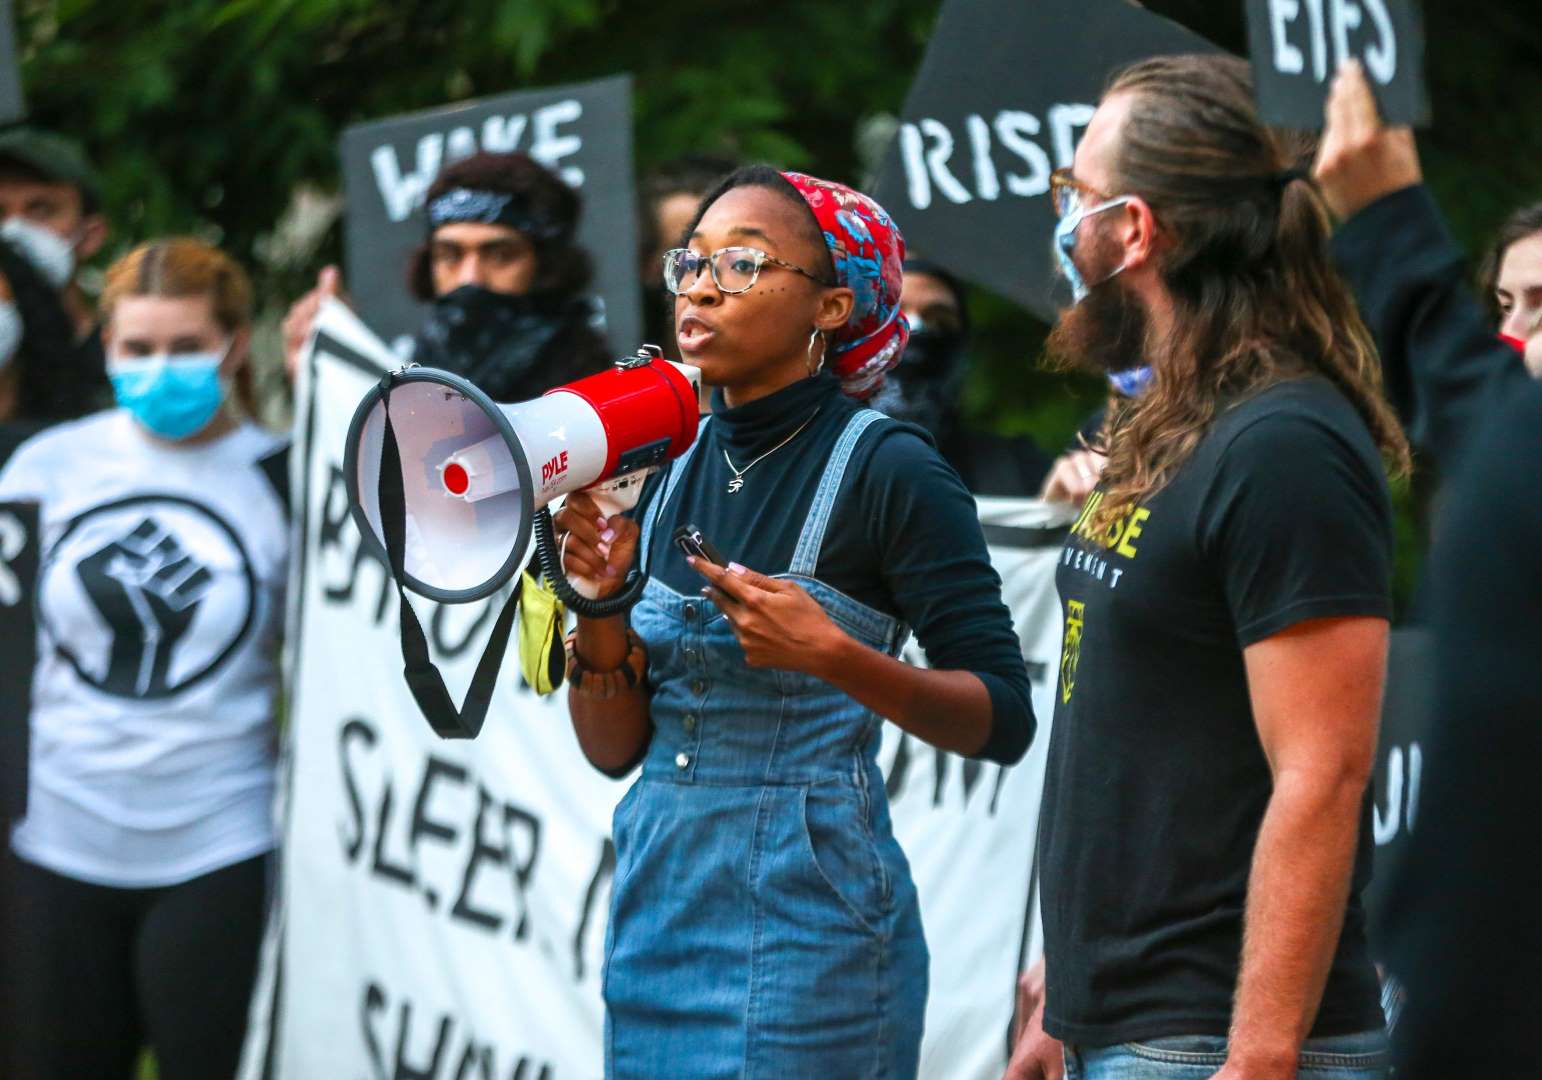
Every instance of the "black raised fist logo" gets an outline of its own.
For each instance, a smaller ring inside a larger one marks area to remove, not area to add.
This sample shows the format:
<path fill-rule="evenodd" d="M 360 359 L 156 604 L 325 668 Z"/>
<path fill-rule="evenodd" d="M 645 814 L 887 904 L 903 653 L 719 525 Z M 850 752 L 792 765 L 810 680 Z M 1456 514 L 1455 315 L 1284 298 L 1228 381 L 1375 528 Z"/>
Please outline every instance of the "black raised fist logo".
<path fill-rule="evenodd" d="M 113 634 L 107 672 L 99 684 L 103 690 L 125 696 L 152 697 L 164 695 L 172 689 L 168 677 L 174 648 L 189 629 L 201 601 L 213 586 L 212 573 L 188 554 L 177 539 L 152 518 L 145 518 L 130 532 L 78 562 L 78 578 Z"/>

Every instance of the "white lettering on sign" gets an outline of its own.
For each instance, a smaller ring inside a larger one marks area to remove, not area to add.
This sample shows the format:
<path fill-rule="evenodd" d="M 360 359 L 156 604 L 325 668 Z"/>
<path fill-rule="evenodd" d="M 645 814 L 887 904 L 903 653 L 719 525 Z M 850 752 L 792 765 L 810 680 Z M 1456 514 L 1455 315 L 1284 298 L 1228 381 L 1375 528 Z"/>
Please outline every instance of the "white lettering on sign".
<path fill-rule="evenodd" d="M 1055 163 L 1066 167 L 1072 163 L 1079 130 L 1086 126 L 1095 111 L 1092 105 L 1077 103 L 1055 104 L 1046 111 L 1046 123 L 1030 112 L 1001 109 L 989 123 L 983 115 L 973 114 L 964 117 L 963 126 L 969 145 L 972 191 L 949 166 L 958 142 L 949 126 L 931 117 L 900 125 L 898 146 L 907 181 L 907 194 L 914 209 L 925 209 L 931 205 L 936 191 L 953 204 L 965 204 L 977 198 L 988 201 L 1000 199 L 1003 188 L 1012 195 L 1029 199 L 1047 193 L 1052 168 L 1050 152 L 1036 140 L 1047 124 Z M 999 167 L 994 152 L 998 146 L 1027 166 L 1026 173 Z"/>
<path fill-rule="evenodd" d="M 1291 31 L 1301 25 L 1303 14 L 1310 43 L 1312 78 L 1319 83 L 1324 83 L 1343 60 L 1360 54 L 1371 78 L 1384 85 L 1392 82 L 1397 72 L 1398 53 L 1396 37 L 1385 0 L 1303 0 L 1268 0 L 1269 23 L 1273 65 L 1280 74 L 1295 75 L 1305 72 L 1305 53 L 1290 37 Z"/>
<path fill-rule="evenodd" d="M 404 171 L 395 148 L 389 144 L 376 147 L 369 157 L 379 191 L 391 222 L 403 222 L 422 204 L 425 194 L 444 164 L 468 157 L 480 150 L 502 153 L 518 151 L 527 132 L 531 137 L 526 152 L 543 165 L 557 172 L 566 183 L 575 188 L 584 184 L 584 172 L 576 166 L 562 164 L 563 160 L 582 150 L 582 135 L 561 129 L 582 119 L 582 102 L 568 98 L 534 110 L 531 114 L 493 115 L 482 121 L 480 135 L 471 127 L 462 125 L 446 131 L 428 133 L 417 141 L 412 169 Z"/>
<path fill-rule="evenodd" d="M 1422 750 L 1418 741 L 1409 743 L 1407 751 L 1407 789 L 1406 800 L 1404 794 L 1404 748 L 1393 745 L 1388 755 L 1386 791 L 1386 812 L 1378 805 L 1373 806 L 1373 834 L 1375 844 L 1379 846 L 1389 843 L 1396 837 L 1401 829 L 1411 833 L 1414 829 L 1418 806 L 1422 768 Z"/>

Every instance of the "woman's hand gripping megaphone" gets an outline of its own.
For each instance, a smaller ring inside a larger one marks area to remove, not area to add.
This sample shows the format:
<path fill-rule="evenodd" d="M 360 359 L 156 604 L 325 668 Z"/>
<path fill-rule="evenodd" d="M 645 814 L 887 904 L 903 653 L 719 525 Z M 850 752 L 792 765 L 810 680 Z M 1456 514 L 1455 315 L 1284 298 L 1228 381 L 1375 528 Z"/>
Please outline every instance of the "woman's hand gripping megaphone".
<path fill-rule="evenodd" d="M 595 599 L 603 599 L 618 593 L 626 583 L 627 575 L 635 558 L 640 530 L 636 522 L 619 514 L 607 517 L 588 493 L 581 491 L 568 495 L 563 508 L 552 516 L 558 531 L 563 571 L 581 592 Z"/>

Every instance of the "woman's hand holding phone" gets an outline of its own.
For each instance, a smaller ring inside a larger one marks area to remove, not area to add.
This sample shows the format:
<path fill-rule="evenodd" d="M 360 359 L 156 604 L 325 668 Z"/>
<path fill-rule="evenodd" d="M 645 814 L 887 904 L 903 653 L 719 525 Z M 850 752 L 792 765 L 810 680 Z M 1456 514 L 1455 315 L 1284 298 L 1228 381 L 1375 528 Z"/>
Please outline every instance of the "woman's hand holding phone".
<path fill-rule="evenodd" d="M 724 567 L 694 556 L 689 564 L 711 584 L 702 592 L 726 615 L 750 667 L 797 671 L 822 677 L 831 664 L 839 664 L 844 648 L 855 642 L 829 618 L 822 606 L 798 584 L 788 580 L 765 576 L 733 562 Z"/>
<path fill-rule="evenodd" d="M 552 517 L 560 537 L 563 570 L 570 578 L 581 579 L 590 584 L 598 599 L 613 595 L 621 589 L 636 556 L 639 528 L 636 522 L 619 514 L 606 518 L 590 496 L 581 491 L 568 496 L 562 509 Z"/>

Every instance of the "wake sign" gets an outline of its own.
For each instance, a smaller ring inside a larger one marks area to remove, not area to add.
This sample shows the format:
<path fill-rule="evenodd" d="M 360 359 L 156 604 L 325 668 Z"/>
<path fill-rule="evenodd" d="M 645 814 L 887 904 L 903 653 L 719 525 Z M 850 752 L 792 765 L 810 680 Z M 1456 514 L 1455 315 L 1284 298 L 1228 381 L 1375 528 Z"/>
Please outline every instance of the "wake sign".
<path fill-rule="evenodd" d="M 632 166 L 630 76 L 615 76 L 586 83 L 520 91 L 348 127 L 340 142 L 347 207 L 345 234 L 346 281 L 361 319 L 393 347 L 419 329 L 426 310 L 406 292 L 405 279 L 409 257 L 428 235 L 422 205 L 426 192 L 444 165 L 481 151 L 526 153 L 578 190 L 584 201 L 577 237 L 595 261 L 594 299 L 602 306 L 605 332 L 613 349 L 630 352 L 642 338 L 637 259 L 598 257 L 615 246 L 617 238 L 636 237 Z"/>
<path fill-rule="evenodd" d="M 1245 0 L 1251 58 L 1261 115 L 1267 123 L 1288 128 L 1321 130 L 1328 90 L 1341 61 L 1357 57 L 1363 65 L 1386 123 L 1427 126 L 1431 116 L 1423 75 L 1423 32 L 1413 0 Z"/>

